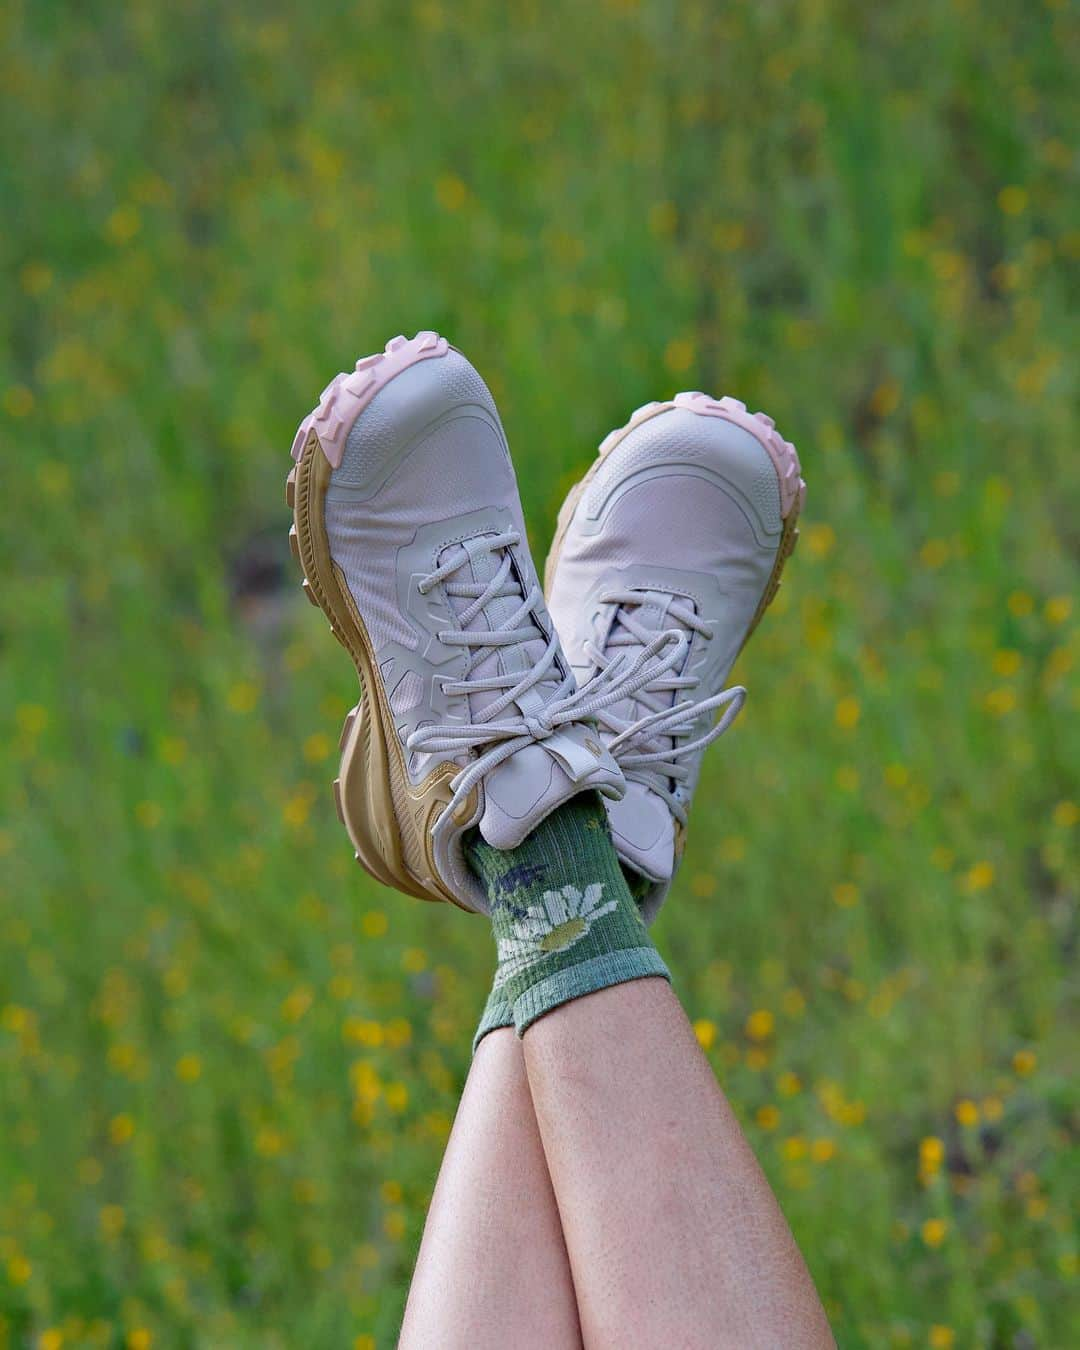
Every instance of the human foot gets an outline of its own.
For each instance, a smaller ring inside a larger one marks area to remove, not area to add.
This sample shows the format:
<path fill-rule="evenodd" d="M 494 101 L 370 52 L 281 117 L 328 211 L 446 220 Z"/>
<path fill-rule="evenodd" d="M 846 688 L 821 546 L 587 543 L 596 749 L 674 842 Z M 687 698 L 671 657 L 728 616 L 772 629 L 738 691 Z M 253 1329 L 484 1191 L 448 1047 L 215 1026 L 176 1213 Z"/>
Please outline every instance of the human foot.
<path fill-rule="evenodd" d="M 688 643 L 682 664 L 599 715 L 604 739 L 629 782 L 625 797 L 607 808 L 621 862 L 643 879 L 639 901 L 646 921 L 656 917 L 681 858 L 688 814 L 705 747 L 725 730 L 740 709 L 746 691 L 723 688 L 733 663 L 777 591 L 783 566 L 794 548 L 805 489 L 795 448 L 778 434 L 771 419 L 728 397 L 716 400 L 696 391 L 637 409 L 627 425 L 608 435 L 586 477 L 572 489 L 562 508 L 546 568 L 546 593 L 551 613 L 580 686 L 586 689 L 619 655 L 632 655 L 666 629 L 680 630 Z"/>
<path fill-rule="evenodd" d="M 450 900 L 468 909 L 487 911 L 487 896 L 462 855 L 462 836 L 474 826 L 494 848 L 514 847 L 556 806 L 589 787 L 612 799 L 624 791 L 623 777 L 587 719 L 620 693 L 613 681 L 578 694 L 536 581 L 506 440 L 490 392 L 465 358 L 434 332 L 424 332 L 409 341 L 401 336 L 332 381 L 296 434 L 286 496 L 295 516 L 289 540 L 304 572 L 304 587 L 356 664 L 363 695 L 345 722 L 335 800 L 360 862 L 379 881 L 422 898 Z"/>

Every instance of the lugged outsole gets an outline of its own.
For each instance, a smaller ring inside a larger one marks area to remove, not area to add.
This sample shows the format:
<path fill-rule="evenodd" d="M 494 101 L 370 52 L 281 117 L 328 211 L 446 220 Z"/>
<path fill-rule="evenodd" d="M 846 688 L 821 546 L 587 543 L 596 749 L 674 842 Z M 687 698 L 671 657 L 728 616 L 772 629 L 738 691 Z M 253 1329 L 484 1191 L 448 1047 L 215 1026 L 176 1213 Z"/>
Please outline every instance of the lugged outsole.
<path fill-rule="evenodd" d="M 718 417 L 738 425 L 756 437 L 772 459 L 779 483 L 781 502 L 781 516 L 785 521 L 794 512 L 797 517 L 805 504 L 806 485 L 801 476 L 801 466 L 795 446 L 780 435 L 773 419 L 763 412 L 750 413 L 743 402 L 730 396 L 725 396 L 717 400 L 701 392 L 684 392 L 676 395 L 673 403 L 676 408 L 685 409 L 700 415 Z"/>
<path fill-rule="evenodd" d="M 748 641 L 778 591 L 784 565 L 793 552 L 798 538 L 797 521 L 805 503 L 806 485 L 801 475 L 801 466 L 795 446 L 780 435 L 773 419 L 763 412 L 750 413 L 743 402 L 727 395 L 716 399 L 699 391 L 679 392 L 672 400 L 651 402 L 636 409 L 626 424 L 610 432 L 600 444 L 596 458 L 586 474 L 569 492 L 558 515 L 555 535 L 545 565 L 545 593 L 550 596 L 551 585 L 568 528 L 583 495 L 606 459 L 627 434 L 652 418 L 674 409 L 686 410 L 700 416 L 716 417 L 738 426 L 755 437 L 769 456 L 777 475 L 783 528 L 774 566 L 760 603 L 741 645 Z"/>
<path fill-rule="evenodd" d="M 359 415 L 382 387 L 408 367 L 425 358 L 444 356 L 449 349 L 449 342 L 433 331 L 422 331 L 410 340 L 400 335 L 388 341 L 383 352 L 359 358 L 352 372 L 341 372 L 322 390 L 318 406 L 301 422 L 294 438 L 291 453 L 294 461 L 299 462 L 310 431 L 314 428 L 324 454 L 333 468 L 340 467 L 348 434 Z"/>
<path fill-rule="evenodd" d="M 411 339 L 399 336 L 387 343 L 384 352 L 359 359 L 353 373 L 341 373 L 324 388 L 318 406 L 302 421 L 291 446 L 294 465 L 286 478 L 285 501 L 294 515 L 288 542 L 302 573 L 301 588 L 310 602 L 324 611 L 332 633 L 351 656 L 361 682 L 361 701 L 347 714 L 339 741 L 341 756 L 339 775 L 333 782 L 334 807 L 353 845 L 356 860 L 380 882 L 426 900 L 447 900 L 467 908 L 440 884 L 428 854 L 429 877 L 422 879 L 407 867 L 401 820 L 387 804 L 394 795 L 386 754 L 392 720 L 387 710 L 379 711 L 386 694 L 375 687 L 374 660 L 360 617 L 329 554 L 320 502 L 330 470 L 340 464 L 348 434 L 360 413 L 389 381 L 420 360 L 447 354 L 451 344 L 434 332 L 421 332 Z M 377 796 L 382 804 L 377 819 L 361 819 L 349 804 L 350 788 L 361 789 L 356 795 Z M 417 801 L 427 810 L 427 797 L 439 798 L 440 781 L 457 771 L 452 767 L 438 769 L 416 789 Z M 317 547 L 316 534 L 322 535 L 323 548 Z M 320 519 L 311 518 L 316 504 Z"/>

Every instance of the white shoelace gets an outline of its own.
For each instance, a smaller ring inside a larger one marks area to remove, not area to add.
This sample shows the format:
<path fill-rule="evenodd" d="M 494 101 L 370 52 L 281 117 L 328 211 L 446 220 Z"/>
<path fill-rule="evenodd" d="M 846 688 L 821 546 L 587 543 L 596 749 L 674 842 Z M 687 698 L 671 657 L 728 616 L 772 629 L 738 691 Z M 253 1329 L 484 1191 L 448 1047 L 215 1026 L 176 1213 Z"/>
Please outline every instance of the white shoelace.
<path fill-rule="evenodd" d="M 452 798 L 435 826 L 435 835 L 449 827 L 454 814 L 478 781 L 517 751 L 549 736 L 564 724 L 595 718 L 613 703 L 632 697 L 685 660 L 687 638 L 676 630 L 650 635 L 636 656 L 624 653 L 609 663 L 584 689 L 578 690 L 572 674 L 563 675 L 557 666 L 558 636 L 552 631 L 543 656 L 522 674 L 514 671 L 475 679 L 471 673 L 495 650 L 543 640 L 543 631 L 534 616 L 543 594 L 535 583 L 525 596 L 512 567 L 510 549 L 521 543 L 518 532 L 511 530 L 470 544 L 471 552 L 443 563 L 417 583 L 422 595 L 441 584 L 447 596 L 471 601 L 457 616 L 462 628 L 437 634 L 444 645 L 464 647 L 470 654 L 462 679 L 444 683 L 444 692 L 450 696 L 492 692 L 500 695 L 466 723 L 428 724 L 413 731 L 405 741 L 408 751 L 457 753 L 489 747 L 450 781 Z M 493 576 L 487 582 L 454 578 L 478 553 L 502 554 Z M 491 628 L 469 628 L 494 600 L 520 599 L 520 607 L 504 622 Z M 545 700 L 537 712 L 525 715 L 516 702 L 535 689 Z M 550 694 L 537 688 L 545 682 L 553 684 Z"/>
<path fill-rule="evenodd" d="M 644 783 L 665 800 L 674 816 L 685 826 L 688 813 L 670 786 L 686 780 L 691 769 L 681 761 L 707 747 L 726 732 L 744 706 L 746 689 L 736 685 L 707 698 L 669 703 L 659 697 L 698 687 L 699 677 L 671 673 L 685 658 L 680 656 L 638 690 L 631 703 L 644 706 L 645 714 L 630 722 L 618 716 L 606 705 L 596 718 L 611 736 L 606 746 L 628 778 Z M 599 672 L 587 689 L 627 654 L 624 650 L 616 659 L 607 654 L 611 648 L 647 648 L 656 638 L 656 633 L 637 621 L 629 611 L 648 602 L 644 592 L 630 590 L 605 592 L 599 602 L 619 607 L 604 652 L 588 641 L 584 650 Z M 698 616 L 689 603 L 671 599 L 666 614 L 686 629 L 711 641 L 714 630 Z M 723 709 L 723 714 L 709 729 L 696 737 L 691 734 L 703 715 Z M 680 636 L 687 650 L 687 639 L 677 628 L 666 634 Z"/>

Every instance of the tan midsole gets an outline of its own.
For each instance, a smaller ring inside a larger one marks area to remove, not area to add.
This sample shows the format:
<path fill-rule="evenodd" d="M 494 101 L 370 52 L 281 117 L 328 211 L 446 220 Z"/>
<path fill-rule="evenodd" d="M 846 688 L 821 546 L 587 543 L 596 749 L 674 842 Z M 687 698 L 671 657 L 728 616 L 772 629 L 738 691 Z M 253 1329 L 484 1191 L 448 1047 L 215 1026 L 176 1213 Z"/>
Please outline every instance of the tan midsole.
<path fill-rule="evenodd" d="M 332 631 L 355 663 L 361 686 L 361 700 L 347 731 L 342 750 L 338 796 L 339 811 L 360 862 L 378 881 L 422 899 L 460 904 L 439 879 L 432 852 L 431 827 L 451 798 L 449 783 L 458 770 L 451 762 L 439 766 L 421 784 L 411 785 L 381 679 L 375 677 L 375 655 L 362 620 L 341 573 L 331 557 L 324 519 L 324 497 L 332 470 L 320 446 L 316 432 L 311 430 L 294 473 L 294 520 L 299 556 L 309 594 L 328 617 Z"/>

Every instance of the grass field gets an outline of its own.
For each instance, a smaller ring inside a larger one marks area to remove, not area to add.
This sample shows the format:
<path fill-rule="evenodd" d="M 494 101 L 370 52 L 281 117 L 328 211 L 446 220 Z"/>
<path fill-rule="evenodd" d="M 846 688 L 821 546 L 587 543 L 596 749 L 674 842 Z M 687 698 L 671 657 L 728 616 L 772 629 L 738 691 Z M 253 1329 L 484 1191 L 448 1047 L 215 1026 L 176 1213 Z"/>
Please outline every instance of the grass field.
<path fill-rule="evenodd" d="M 293 429 L 329 375 L 398 332 L 436 326 L 471 356 L 500 400 L 539 557 L 566 487 L 634 406 L 684 387 L 731 393 L 771 412 L 801 450 L 810 492 L 802 539 L 780 597 L 736 672 L 751 692 L 741 723 L 709 758 L 679 886 L 655 931 L 700 1036 L 782 1200 L 845 1347 L 1067 1348 L 1079 1344 L 1075 1020 L 1078 717 L 1076 336 L 1075 89 L 1076 12 L 1062 3 L 948 0 L 877 7 L 827 0 L 759 3 L 311 3 L 14 3 L 0 17 L 6 157 L 0 172 L 4 516 L 0 621 L 0 1130 L 0 1347 L 389 1348 L 494 958 L 484 922 L 382 891 L 356 868 L 331 804 L 338 727 L 355 694 L 351 668 L 295 585 L 281 491 Z"/>

